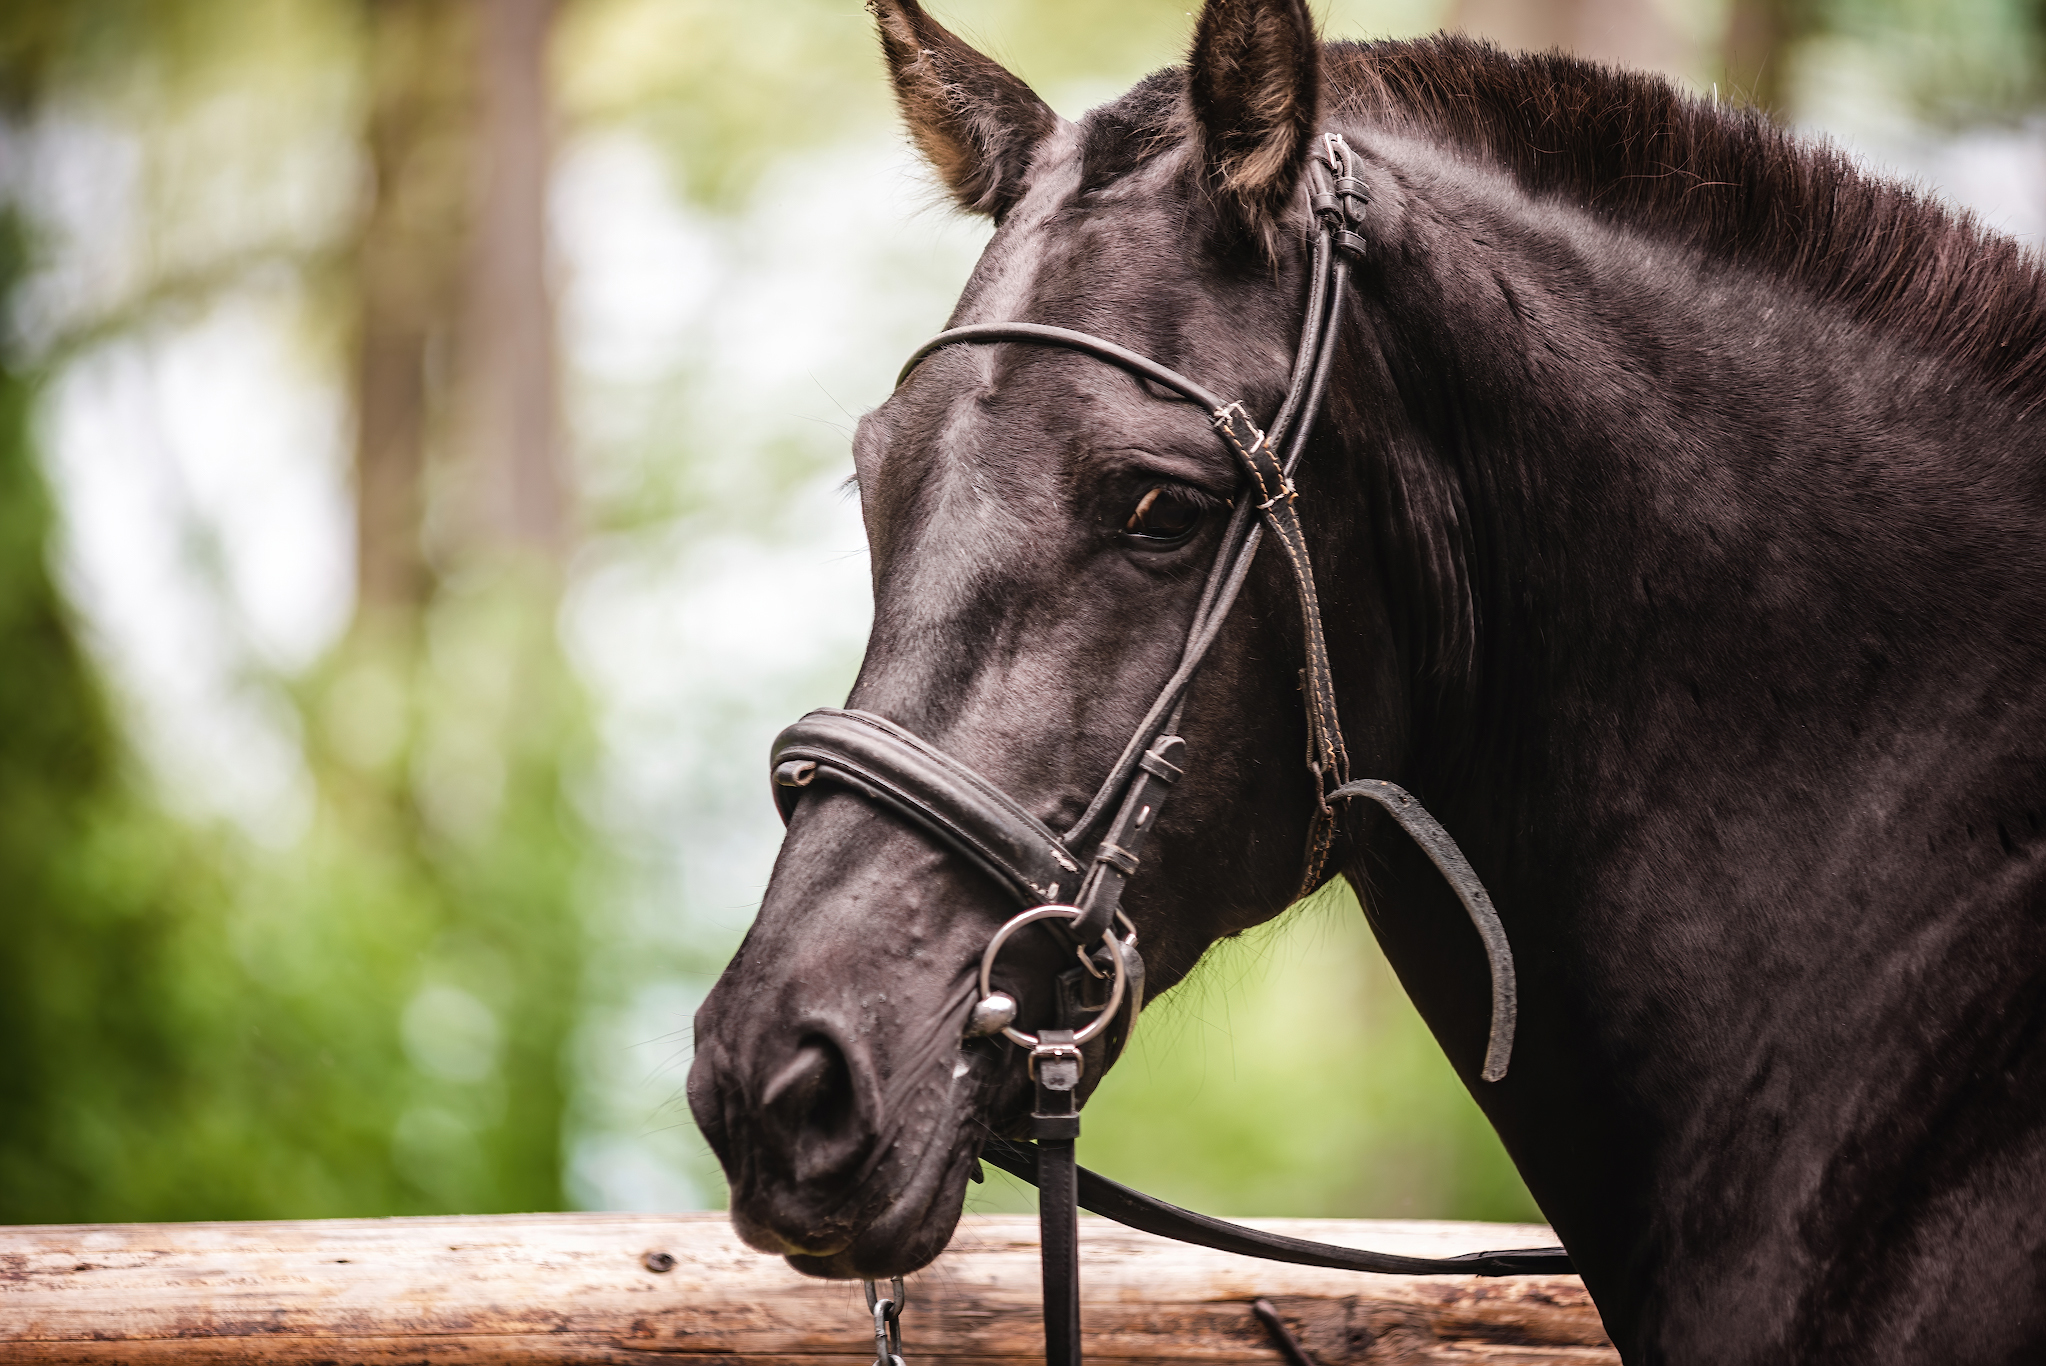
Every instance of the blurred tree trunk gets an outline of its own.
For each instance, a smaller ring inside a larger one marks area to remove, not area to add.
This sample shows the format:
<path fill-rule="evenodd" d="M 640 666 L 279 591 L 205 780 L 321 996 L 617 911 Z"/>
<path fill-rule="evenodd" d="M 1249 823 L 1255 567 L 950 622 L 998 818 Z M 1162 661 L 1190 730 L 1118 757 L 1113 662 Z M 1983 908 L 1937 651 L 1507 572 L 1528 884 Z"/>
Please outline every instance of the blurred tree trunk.
<path fill-rule="evenodd" d="M 425 477 L 468 232 L 475 93 L 472 71 L 473 17 L 468 0 L 368 0 L 370 106 L 366 134 L 373 196 L 354 262 L 360 313 L 357 387 L 358 618 L 414 615 L 431 589 L 424 549 Z"/>
<path fill-rule="evenodd" d="M 492 546 L 558 556 L 566 531 L 561 455 L 554 316 L 546 248 L 547 187 L 551 138 L 545 59 L 556 0 L 480 0 L 481 118 L 477 147 L 482 175 L 468 267 L 468 292 L 458 353 L 463 389 L 458 458 L 468 464 L 466 539 Z"/>
<path fill-rule="evenodd" d="M 323 0 L 332 38 L 314 69 L 366 91 L 359 135 L 372 189 L 349 253 L 359 506 L 358 628 L 310 677 L 288 681 L 306 716 L 301 739 L 320 794 L 314 829 L 288 852 L 256 848 L 228 828 L 199 830 L 162 811 L 126 756 L 118 721 L 49 566 L 56 522 L 33 447 L 32 406 L 43 376 L 0 325 L 0 724 L 0 1081 L 0 1222 L 231 1218 L 537 1209 L 561 1203 L 567 1050 L 583 974 L 576 895 L 598 853 L 561 789 L 587 748 L 586 705 L 553 634 L 565 513 L 544 234 L 549 127 L 544 71 L 553 0 Z M 37 148 L 38 120 L 96 82 L 124 92 L 109 125 L 186 114 L 210 95 L 204 84 L 164 96 L 189 53 L 251 28 L 254 61 L 274 39 L 238 0 L 15 0 L 0 9 L 0 150 Z M 24 176 L 0 187 L 0 324 L 29 264 L 6 197 L 32 185 Z M 481 562 L 539 559 L 540 575 Z M 156 233 L 178 226 L 138 217 L 122 225 Z"/>
<path fill-rule="evenodd" d="M 338 717 L 370 695 L 387 697 L 389 743 L 366 749 L 332 742 L 318 761 L 323 793 L 361 850 L 378 849 L 418 901 L 408 910 L 429 950 L 392 987 L 418 993 L 402 1012 L 416 1024 L 455 999 L 502 1050 L 484 1081 L 440 1071 L 430 1052 L 413 1059 L 422 1086 L 390 1130 L 397 1172 L 429 1208 L 540 1207 L 560 1200 L 564 1054 L 579 986 L 580 948 L 571 887 L 585 852 L 575 820 L 562 811 L 561 776 L 582 743 L 581 700 L 552 631 L 567 531 L 554 314 L 548 275 L 546 216 L 552 128 L 546 76 L 556 0 L 361 0 L 368 28 L 371 96 L 366 137 L 375 188 L 356 258 L 360 343 L 357 359 L 359 592 L 356 629 L 329 663 L 314 708 Z"/>
<path fill-rule="evenodd" d="M 1724 52 L 1725 80 L 1729 94 L 1772 114 L 1782 113 L 1791 89 L 1786 57 L 1792 44 L 1812 34 L 1819 24 L 1814 5 L 1807 0 L 1733 0 L 1729 13 Z"/>
<path fill-rule="evenodd" d="M 1458 0 L 1449 26 L 1492 40 L 1510 50 L 1545 51 L 1557 48 L 1577 56 L 1620 65 L 1687 75 L 1696 55 L 1653 0 Z"/>
<path fill-rule="evenodd" d="M 432 594 L 434 564 L 458 561 L 477 551 L 516 549 L 558 556 L 565 534 L 553 310 L 546 261 L 546 195 L 551 135 L 544 63 L 555 0 L 369 0 L 371 99 L 367 137 L 374 191 L 355 262 L 361 313 L 357 380 L 358 582 L 361 614 L 410 618 Z"/>

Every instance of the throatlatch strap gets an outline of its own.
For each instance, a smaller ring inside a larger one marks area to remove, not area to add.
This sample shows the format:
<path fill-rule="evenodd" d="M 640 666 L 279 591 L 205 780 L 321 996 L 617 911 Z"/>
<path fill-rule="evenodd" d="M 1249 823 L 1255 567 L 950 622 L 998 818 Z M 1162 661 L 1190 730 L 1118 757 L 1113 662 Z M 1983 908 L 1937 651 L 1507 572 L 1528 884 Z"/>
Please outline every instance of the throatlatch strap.
<path fill-rule="evenodd" d="M 1357 797 L 1369 798 L 1385 810 L 1420 847 L 1457 894 L 1483 943 L 1490 967 L 1492 999 L 1489 1041 L 1481 1075 L 1485 1081 L 1499 1081 L 1507 1073 L 1517 1022 L 1517 981 L 1510 945 L 1488 893 L 1449 832 L 1405 789 L 1386 780 L 1369 779 L 1343 785 L 1328 794 L 1330 803 Z"/>
<path fill-rule="evenodd" d="M 1132 1228 L 1167 1238 L 1265 1260 L 1380 1274 L 1454 1274 L 1492 1277 L 1533 1274 L 1569 1274 L 1574 1270 L 1568 1252 L 1560 1247 L 1482 1252 L 1447 1258 L 1422 1258 L 1341 1247 L 1270 1233 L 1192 1212 L 1142 1193 L 1083 1167 L 1075 1168 L 1078 1206 Z M 982 1153 L 985 1160 L 1026 1182 L 1038 1184 L 1039 1146 L 990 1138 Z"/>

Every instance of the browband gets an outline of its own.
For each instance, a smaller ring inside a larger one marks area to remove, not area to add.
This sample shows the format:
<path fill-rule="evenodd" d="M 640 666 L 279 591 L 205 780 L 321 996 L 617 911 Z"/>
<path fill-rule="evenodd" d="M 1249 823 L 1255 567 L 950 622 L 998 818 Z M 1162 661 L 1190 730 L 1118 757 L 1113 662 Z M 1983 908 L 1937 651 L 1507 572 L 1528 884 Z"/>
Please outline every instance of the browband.
<path fill-rule="evenodd" d="M 1024 342 L 1051 345 L 1085 352 L 1152 379 L 1201 405 L 1212 413 L 1224 407 L 1224 401 L 1196 381 L 1140 353 L 1086 333 L 1051 325 L 1016 322 L 969 324 L 937 334 L 912 354 L 897 374 L 896 387 L 900 387 L 922 360 L 939 349 L 962 343 Z"/>

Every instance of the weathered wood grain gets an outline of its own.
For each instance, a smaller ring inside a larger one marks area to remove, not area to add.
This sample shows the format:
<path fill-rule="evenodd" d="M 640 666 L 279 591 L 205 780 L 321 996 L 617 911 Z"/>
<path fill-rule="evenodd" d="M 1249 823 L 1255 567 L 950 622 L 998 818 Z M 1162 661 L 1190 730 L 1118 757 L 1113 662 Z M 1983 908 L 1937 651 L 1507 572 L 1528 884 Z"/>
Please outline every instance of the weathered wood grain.
<path fill-rule="evenodd" d="M 664 1357 L 765 1366 L 855 1366 L 872 1360 L 871 1328 L 857 1284 L 811 1281 L 738 1243 L 722 1215 L 538 1215 L 497 1217 L 159 1225 L 44 1226 L 0 1229 L 0 1362 L 162 1363 L 656 1363 Z M 1086 1353 L 1096 1362 L 1274 1363 L 1280 1359 L 1247 1307 L 1259 1295 L 1272 1300 L 1324 1366 L 1365 1363 L 1484 1363 L 1488 1366 L 1589 1366 L 1617 1361 L 1581 1284 L 1573 1277 L 1478 1278 L 1373 1276 L 1282 1265 L 1187 1247 L 1090 1218 L 1082 1224 Z M 1042 1359 L 1034 1219 L 969 1215 L 943 1258 L 911 1280 L 905 1327 L 908 1360 L 994 1366 Z M 1318 1240 L 1429 1256 L 1551 1242 L 1547 1230 L 1524 1226 L 1272 1219 L 1259 1225 Z M 672 1257 L 672 1270 L 649 1270 L 651 1253 Z"/>

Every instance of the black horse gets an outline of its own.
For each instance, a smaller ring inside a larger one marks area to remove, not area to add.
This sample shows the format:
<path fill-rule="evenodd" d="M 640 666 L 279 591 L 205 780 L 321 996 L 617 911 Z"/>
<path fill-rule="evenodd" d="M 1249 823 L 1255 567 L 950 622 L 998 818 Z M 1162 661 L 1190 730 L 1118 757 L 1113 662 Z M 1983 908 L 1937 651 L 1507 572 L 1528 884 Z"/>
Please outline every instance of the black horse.
<path fill-rule="evenodd" d="M 1346 812 L 1335 861 L 1420 1010 L 1499 1132 L 1631 1362 L 2046 1360 L 2046 412 L 2046 319 L 2040 270 L 2015 245 L 1748 112 L 1687 98 L 1654 78 L 1458 40 L 1318 45 L 1304 0 L 1208 0 L 1190 58 L 1074 125 L 906 0 L 871 0 L 907 124 L 959 203 L 999 224 L 953 322 L 1028 320 L 1104 334 L 1270 413 L 1284 390 L 1308 272 L 1302 162 L 1325 127 L 1356 148 L 1372 201 L 1329 400 L 1299 480 L 1353 771 L 1398 780 L 1435 810 L 1492 891 L 1520 966 L 1520 1034 L 1506 1079 L 1482 1082 L 1489 980 L 1474 930 L 1423 855 L 1375 809 Z M 860 426 L 854 450 L 873 561 L 876 624 L 850 705 L 886 715 L 990 776 L 1056 829 L 1072 823 L 1175 661 L 1239 475 L 1199 410 L 1121 370 L 1065 349 L 982 344 L 939 351 Z M 1014 1131 L 1029 1102 L 1017 1051 L 999 1040 L 960 1041 L 981 949 L 1009 906 L 996 885 L 918 830 L 841 789 L 813 788 L 798 807 L 757 923 L 698 1017 L 691 1105 L 730 1177 L 734 1221 L 748 1240 L 819 1276 L 875 1276 L 918 1268 L 943 1249 L 986 1134 Z M 1157 993 L 1183 977 L 1212 942 L 1278 915 L 1294 896 L 1314 800 L 1301 768 L 1300 623 L 1283 567 L 1267 552 L 1190 697 L 1189 770 L 1127 895 Z M 1053 970 L 1051 935 L 1005 959 L 1027 981 Z"/>

